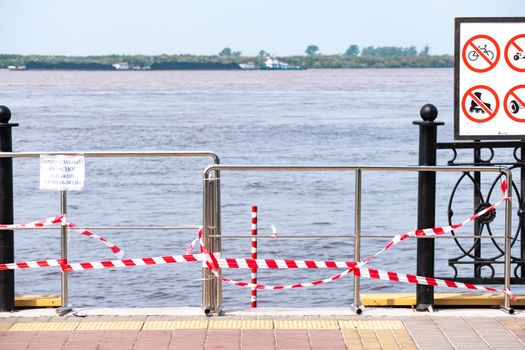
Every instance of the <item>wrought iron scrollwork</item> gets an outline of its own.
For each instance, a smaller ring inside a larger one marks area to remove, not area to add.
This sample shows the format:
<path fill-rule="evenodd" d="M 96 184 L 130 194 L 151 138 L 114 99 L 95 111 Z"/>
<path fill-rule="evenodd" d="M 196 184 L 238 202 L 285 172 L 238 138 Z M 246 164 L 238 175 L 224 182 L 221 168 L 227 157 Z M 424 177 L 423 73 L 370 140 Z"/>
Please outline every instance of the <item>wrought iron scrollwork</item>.
<path fill-rule="evenodd" d="M 506 165 L 512 170 L 521 172 L 521 178 L 517 177 L 517 183 L 513 180 L 511 185 L 513 196 L 514 207 L 519 206 L 514 217 L 518 221 L 511 238 L 512 253 L 511 260 L 513 267 L 512 283 L 525 284 L 525 245 L 522 241 L 525 237 L 525 202 L 521 190 L 525 189 L 525 184 L 520 182 L 525 180 L 525 142 L 476 142 L 448 143 L 438 144 L 438 149 L 445 149 L 453 151 L 453 156 L 447 163 L 452 166 L 469 164 L 474 165 Z M 454 278 L 460 281 L 476 283 L 501 283 L 503 278 L 496 266 L 502 266 L 504 262 L 505 247 L 501 232 L 497 236 L 498 226 L 501 222 L 494 222 L 497 212 L 497 208 L 476 220 L 474 235 L 485 238 L 458 239 L 456 233 L 452 230 L 453 239 L 460 252 L 458 256 L 448 259 L 448 265 L 453 271 Z M 492 182 L 484 182 L 485 193 L 483 193 L 480 178 L 480 173 L 472 173 L 464 172 L 457 180 L 450 195 L 447 209 L 449 225 L 452 225 L 455 211 L 454 202 L 460 190 L 467 186 L 474 195 L 474 211 L 478 212 L 498 200 L 500 184 L 502 174 L 498 174 Z M 513 148 L 514 163 L 494 162 L 495 155 L 494 148 Z M 474 162 L 458 163 L 458 149 L 467 149 L 474 150 Z M 458 266 L 473 266 L 473 271 L 464 277 L 460 275 L 464 273 Z M 489 150 L 489 155 L 482 159 L 482 150 Z"/>

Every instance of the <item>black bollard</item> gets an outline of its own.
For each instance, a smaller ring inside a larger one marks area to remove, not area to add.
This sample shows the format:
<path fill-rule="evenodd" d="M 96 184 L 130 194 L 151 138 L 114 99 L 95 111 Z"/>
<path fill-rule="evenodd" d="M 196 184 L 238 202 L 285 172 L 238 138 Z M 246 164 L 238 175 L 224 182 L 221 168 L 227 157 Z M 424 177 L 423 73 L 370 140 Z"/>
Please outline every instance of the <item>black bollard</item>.
<path fill-rule="evenodd" d="M 419 165 L 431 166 L 436 165 L 436 156 L 437 126 L 445 124 L 442 122 L 434 122 L 438 114 L 437 108 L 431 104 L 425 104 L 420 111 L 420 115 L 423 121 L 414 121 L 413 124 L 419 125 L 420 129 L 419 138 Z M 436 172 L 419 172 L 418 179 L 418 216 L 417 225 L 418 229 L 433 228 L 435 224 L 435 202 Z M 435 244 L 434 239 L 419 238 L 417 241 L 417 276 L 434 277 L 434 266 Z M 420 285 L 416 285 L 416 311 L 427 311 L 434 306 L 434 289 L 432 286 Z"/>
<path fill-rule="evenodd" d="M 13 214 L 13 187 L 12 158 L 0 158 L 0 224 L 12 224 L 14 219 Z M 0 271 L 0 311 L 14 311 L 15 307 L 14 274 L 14 270 L 7 270 L 5 271 Z M 18 126 L 18 124 L 10 123 L 11 113 L 9 109 L 5 106 L 0 106 L 0 152 L 12 152 L 12 127 Z M 10 263 L 14 262 L 14 238 L 13 231 L 0 231 L 0 263 Z"/>

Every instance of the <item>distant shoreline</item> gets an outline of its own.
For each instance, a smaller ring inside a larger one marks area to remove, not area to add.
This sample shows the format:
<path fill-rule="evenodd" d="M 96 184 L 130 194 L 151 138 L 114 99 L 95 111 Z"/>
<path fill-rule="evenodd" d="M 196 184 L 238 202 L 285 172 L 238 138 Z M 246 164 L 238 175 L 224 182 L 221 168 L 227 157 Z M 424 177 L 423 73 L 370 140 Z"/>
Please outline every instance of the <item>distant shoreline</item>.
<path fill-rule="evenodd" d="M 261 57 L 223 56 L 166 55 L 154 56 L 127 56 L 123 55 L 75 57 L 69 56 L 45 56 L 0 54 L 0 69 L 11 67 L 21 67 L 25 66 L 27 70 L 82 70 L 107 71 L 116 70 L 115 65 L 124 62 L 130 66 L 129 70 L 241 70 L 239 64 L 249 62 L 259 63 Z M 368 56 L 319 55 L 311 56 L 296 56 L 278 57 L 279 60 L 294 65 L 312 69 L 324 68 L 329 69 L 352 68 L 452 68 L 454 63 L 453 56 L 449 55 L 405 56 L 380 57 Z"/>

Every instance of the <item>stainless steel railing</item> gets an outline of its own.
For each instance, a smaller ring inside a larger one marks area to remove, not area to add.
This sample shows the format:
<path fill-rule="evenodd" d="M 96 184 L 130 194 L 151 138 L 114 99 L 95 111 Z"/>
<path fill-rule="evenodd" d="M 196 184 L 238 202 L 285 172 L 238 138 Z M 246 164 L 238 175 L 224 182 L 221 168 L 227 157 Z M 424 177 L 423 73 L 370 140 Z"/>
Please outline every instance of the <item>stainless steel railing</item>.
<path fill-rule="evenodd" d="M 0 158 L 37 158 L 43 155 L 82 155 L 86 157 L 102 158 L 107 157 L 210 157 L 215 165 L 220 164 L 220 159 L 216 154 L 210 151 L 90 151 L 86 152 L 80 151 L 54 151 L 52 152 L 0 152 Z M 61 296 L 62 306 L 56 311 L 60 315 L 64 315 L 73 309 L 69 306 L 68 291 L 68 272 L 63 271 L 61 274 Z M 62 224 L 61 231 L 61 258 L 67 260 L 68 256 L 68 227 Z M 61 214 L 67 214 L 67 191 L 60 191 L 60 202 Z M 190 229 L 196 227 L 186 226 L 175 226 L 147 227 L 139 227 L 143 230 L 172 229 Z M 98 229 L 123 229 L 123 227 L 95 227 Z M 218 181 L 215 185 L 216 191 L 220 191 L 220 185 Z M 137 227 L 124 227 L 127 229 L 140 229 Z M 218 172 L 215 176 L 219 177 Z"/>
<path fill-rule="evenodd" d="M 512 174 L 510 169 L 506 167 L 470 166 L 334 166 L 298 166 L 276 165 L 212 165 L 205 169 L 203 176 L 204 183 L 203 198 L 203 240 L 206 248 L 221 254 L 222 238 L 244 238 L 244 236 L 237 235 L 222 237 L 220 229 L 220 201 L 216 201 L 220 193 L 212 184 L 217 183 L 220 178 L 217 174 L 226 171 L 280 172 L 317 171 L 325 172 L 330 171 L 341 171 L 346 172 L 353 171 L 355 175 L 355 186 L 354 235 L 347 235 L 343 236 L 335 235 L 325 236 L 329 238 L 354 237 L 354 261 L 359 261 L 361 257 L 361 228 L 361 212 L 362 174 L 366 172 L 466 172 L 497 172 L 505 176 L 508 184 L 512 184 Z M 203 306 L 207 313 L 220 313 L 222 308 L 222 288 L 221 281 L 213 275 L 209 269 L 203 268 Z M 505 243 L 504 284 L 505 288 L 510 288 L 511 232 L 512 202 L 510 200 L 505 202 Z M 354 310 L 361 314 L 362 308 L 360 297 L 360 277 L 354 276 Z M 512 313 L 509 296 L 505 293 L 503 309 Z M 506 196 L 510 198 L 512 194 L 512 186 L 508 185 Z M 435 237 L 422 237 L 417 239 L 434 239 Z M 301 238 L 314 238 L 314 236 L 301 236 Z M 472 238 L 472 236 L 454 236 L 458 237 Z M 384 236 L 366 236 L 370 237 L 386 237 Z M 480 240 L 482 237 L 475 236 Z M 321 237 L 318 234 L 315 238 Z M 268 238 L 264 236 L 260 238 Z"/>

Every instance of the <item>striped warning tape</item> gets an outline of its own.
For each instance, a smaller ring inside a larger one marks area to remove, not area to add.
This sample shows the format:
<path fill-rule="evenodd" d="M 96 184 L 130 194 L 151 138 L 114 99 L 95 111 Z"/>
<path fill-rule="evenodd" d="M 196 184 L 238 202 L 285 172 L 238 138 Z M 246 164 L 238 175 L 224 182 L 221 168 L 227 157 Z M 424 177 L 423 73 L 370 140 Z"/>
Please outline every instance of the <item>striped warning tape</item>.
<path fill-rule="evenodd" d="M 79 228 L 76 224 L 67 222 L 67 218 L 65 214 L 61 214 L 54 217 L 50 217 L 43 220 L 37 221 L 25 224 L 1 224 L 0 227 L 1 230 L 20 229 L 37 228 L 41 228 L 49 226 L 58 224 L 63 225 L 83 235 L 100 241 L 104 244 L 120 259 L 124 256 L 124 251 L 119 247 L 106 239 L 105 238 L 86 230 Z"/>
<path fill-rule="evenodd" d="M 460 227 L 493 210 L 504 201 L 510 199 L 505 197 L 496 203 L 476 213 L 461 223 L 449 226 L 422 230 L 416 230 L 396 236 L 380 251 L 372 256 L 360 262 L 342 262 L 330 261 L 296 260 L 219 258 L 212 252 L 207 251 L 203 244 L 202 237 L 203 233 L 202 228 L 199 229 L 198 236 L 189 246 L 185 255 L 142 258 L 67 264 L 64 260 L 50 260 L 31 262 L 22 262 L 0 265 L 0 270 L 39 267 L 61 266 L 63 271 L 75 271 L 96 269 L 164 264 L 201 262 L 211 270 L 217 278 L 234 285 L 254 289 L 267 289 L 274 290 L 300 288 L 319 285 L 337 280 L 352 272 L 358 276 L 391 281 L 454 288 L 472 289 L 507 293 L 514 301 L 515 297 L 508 289 L 499 290 L 494 288 L 413 275 L 382 271 L 362 267 L 373 259 L 400 242 L 410 237 L 433 236 L 444 234 Z M 311 282 L 306 282 L 289 285 L 274 286 L 243 282 L 232 280 L 219 275 L 218 268 L 247 268 L 251 269 L 264 268 L 283 268 L 287 269 L 304 268 L 310 269 L 325 268 L 347 268 L 344 272 L 328 278 Z M 65 222 L 65 216 L 58 216 L 44 221 L 21 225 L 0 225 L 0 228 L 39 227 L 46 225 Z M 190 254 L 195 246 L 198 240 L 201 253 L 194 255 Z M 87 236 L 108 242 L 98 235 L 82 233 Z M 505 195 L 507 188 L 506 181 L 502 181 L 501 190 Z M 116 252 L 112 249 L 116 255 L 121 252 L 120 247 Z"/>
<path fill-rule="evenodd" d="M 275 290 L 308 287 L 328 283 L 339 279 L 351 272 L 360 271 L 367 271 L 367 269 L 362 267 L 381 254 L 400 242 L 410 237 L 435 236 L 444 234 L 460 227 L 493 210 L 503 202 L 511 199 L 505 195 L 508 189 L 506 180 L 502 179 L 501 185 L 500 189 L 504 196 L 500 201 L 476 213 L 460 223 L 454 225 L 442 227 L 426 229 L 419 229 L 395 236 L 384 248 L 377 253 L 358 263 L 354 266 L 344 272 L 328 278 L 311 282 L 298 283 L 290 285 L 283 285 L 273 286 L 256 284 L 232 280 L 221 276 L 217 271 L 219 267 L 218 261 L 213 252 L 208 252 L 203 245 L 202 239 L 200 239 L 201 251 L 205 254 L 207 258 L 205 263 L 215 276 L 225 282 L 236 286 L 249 288 Z M 489 287 L 485 287 L 471 284 L 458 283 L 419 276 L 390 272 L 392 279 L 384 278 L 390 281 L 402 282 L 431 285 L 431 283 L 439 283 L 435 286 L 442 286 L 450 288 L 461 288 L 503 292 L 509 295 L 514 301 L 515 297 L 509 289 L 497 290 Z M 389 276 L 389 271 L 386 275 L 373 273 L 372 276 Z"/>
<path fill-rule="evenodd" d="M 3 264 L 0 264 L 0 270 L 10 270 L 21 269 L 36 268 L 51 267 L 55 267 L 63 265 L 67 261 L 64 259 L 56 259 L 54 260 L 44 260 L 24 262 L 19 262 Z"/>

